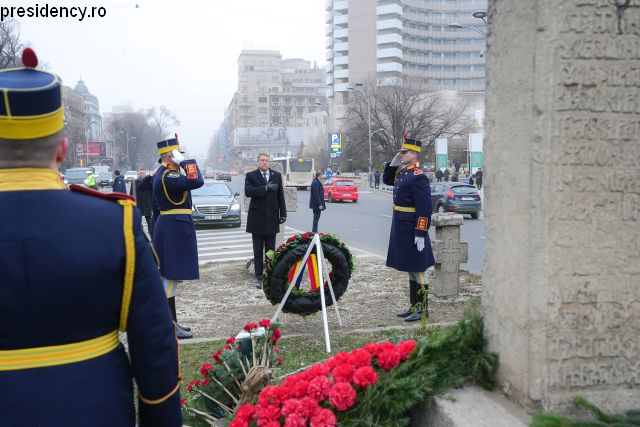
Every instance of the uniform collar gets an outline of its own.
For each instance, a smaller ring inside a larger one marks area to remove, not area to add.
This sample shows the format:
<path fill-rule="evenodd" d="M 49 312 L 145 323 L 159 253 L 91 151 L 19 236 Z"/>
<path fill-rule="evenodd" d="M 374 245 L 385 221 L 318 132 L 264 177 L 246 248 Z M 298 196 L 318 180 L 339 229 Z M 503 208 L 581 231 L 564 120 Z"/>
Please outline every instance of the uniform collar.
<path fill-rule="evenodd" d="M 48 168 L 14 168 L 10 169 L 0 169 L 0 192 L 5 191 L 45 190 L 59 190 L 66 189 L 61 177 L 56 171 Z"/>
<path fill-rule="evenodd" d="M 166 162 L 163 161 L 161 164 L 163 166 L 167 169 L 173 170 L 177 170 L 178 169 L 174 164 L 170 164 Z"/>
<path fill-rule="evenodd" d="M 415 162 L 414 164 L 407 165 L 405 168 L 407 170 L 411 170 L 415 168 L 416 166 Z"/>

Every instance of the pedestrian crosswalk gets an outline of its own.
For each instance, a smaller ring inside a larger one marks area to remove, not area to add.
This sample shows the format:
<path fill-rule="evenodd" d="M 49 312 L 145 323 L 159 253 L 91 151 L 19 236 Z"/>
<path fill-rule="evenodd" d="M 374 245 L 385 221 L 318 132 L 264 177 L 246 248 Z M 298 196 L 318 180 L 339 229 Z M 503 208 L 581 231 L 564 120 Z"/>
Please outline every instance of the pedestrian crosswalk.
<path fill-rule="evenodd" d="M 246 213 L 242 212 L 242 227 L 235 228 L 197 229 L 198 252 L 200 265 L 213 262 L 214 263 L 236 261 L 243 260 L 247 261 L 253 258 L 253 254 L 251 234 L 245 231 L 246 217 Z M 350 247 L 351 252 L 358 257 L 379 257 L 379 256 L 367 251 L 361 249 Z M 285 226 L 285 239 L 295 234 L 301 233 L 302 231 L 289 226 Z"/>

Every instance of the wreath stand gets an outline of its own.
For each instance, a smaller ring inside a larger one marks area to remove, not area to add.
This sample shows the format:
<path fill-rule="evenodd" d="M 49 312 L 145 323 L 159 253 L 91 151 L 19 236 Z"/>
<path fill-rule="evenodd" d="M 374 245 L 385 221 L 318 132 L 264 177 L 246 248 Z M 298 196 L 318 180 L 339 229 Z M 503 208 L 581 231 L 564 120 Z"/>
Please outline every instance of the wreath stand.
<path fill-rule="evenodd" d="M 325 261 L 319 234 L 316 233 L 311 241 L 305 254 L 298 266 L 287 290 L 280 303 L 278 304 L 277 309 L 271 321 L 273 324 L 277 321 L 282 310 L 306 263 L 312 251 L 315 247 L 317 252 L 318 272 L 318 282 L 320 285 L 320 293 L 323 318 L 323 324 L 326 350 L 327 354 L 331 352 L 326 301 L 325 303 L 324 280 L 326 276 L 329 289 L 339 326 L 342 327 L 342 323 L 337 303 L 330 278 Z"/>

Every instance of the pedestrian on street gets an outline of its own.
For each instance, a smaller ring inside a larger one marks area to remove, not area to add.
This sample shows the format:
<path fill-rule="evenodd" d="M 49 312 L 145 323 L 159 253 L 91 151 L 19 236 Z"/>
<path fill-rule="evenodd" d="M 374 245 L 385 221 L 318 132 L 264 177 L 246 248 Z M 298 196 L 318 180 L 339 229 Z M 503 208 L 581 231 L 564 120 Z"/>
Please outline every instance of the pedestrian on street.
<path fill-rule="evenodd" d="M 323 172 L 317 171 L 311 184 L 310 191 L 310 196 L 309 207 L 313 212 L 313 220 L 312 231 L 317 234 L 318 230 L 318 225 L 321 214 L 322 211 L 326 209 L 324 198 L 324 191 L 322 183 L 320 182 L 320 178 Z"/>
<path fill-rule="evenodd" d="M 375 188 L 378 189 L 380 184 L 381 175 L 382 175 L 380 171 L 378 170 L 376 170 L 374 174 L 374 176 Z"/>
<path fill-rule="evenodd" d="M 153 196 L 159 210 L 159 215 L 153 226 L 153 243 L 159 259 L 160 270 L 171 314 L 176 325 L 176 337 L 181 338 L 192 338 L 191 328 L 178 324 L 177 319 L 175 298 L 179 281 L 199 279 L 198 251 L 195 226 L 192 219 L 192 202 L 190 190 L 201 188 L 204 184 L 204 180 L 195 160 L 186 160 L 182 153 L 177 137 L 158 142 L 157 146 L 162 162 L 155 174 L 153 184 Z"/>
<path fill-rule="evenodd" d="M 443 174 L 444 178 L 444 179 L 447 183 L 449 181 L 450 173 L 448 168 L 446 169 L 445 170 Z"/>
<path fill-rule="evenodd" d="M 141 168 L 138 172 L 138 177 L 134 183 L 131 186 L 130 194 L 136 198 L 137 205 L 145 219 L 150 230 L 150 234 L 151 236 L 152 202 L 152 189 L 153 177 L 147 174 L 145 169 Z"/>
<path fill-rule="evenodd" d="M 114 173 L 114 181 L 113 185 L 112 190 L 115 193 L 120 193 L 127 194 L 125 181 L 124 178 L 119 170 L 115 170 Z"/>
<path fill-rule="evenodd" d="M 4 426 L 68 426 L 177 427 L 182 425 L 179 388 L 179 370 L 174 329 L 163 296 L 160 277 L 149 244 L 140 227 L 140 216 L 131 197 L 124 194 L 101 193 L 73 183 L 67 191 L 57 171 L 69 151 L 69 141 L 64 135 L 64 109 L 62 103 L 62 83 L 56 75 L 36 69 L 37 59 L 32 49 L 25 49 L 22 59 L 26 67 L 0 70 L 0 89 L 4 92 L 5 114 L 0 116 L 0 205 L 5 207 L 0 235 L 1 258 L 0 305 L 3 332 L 0 347 L 0 423 Z M 127 333 L 128 355 L 119 339 L 119 331 Z M 138 403 L 134 404 L 133 379 L 136 383 Z"/>
<path fill-rule="evenodd" d="M 246 174 L 244 191 L 246 196 L 251 198 L 247 218 L 246 232 L 251 233 L 252 237 L 254 258 L 254 270 L 258 288 L 262 287 L 265 253 L 271 250 L 275 250 L 275 243 L 276 235 L 279 231 L 279 225 L 286 221 L 287 215 L 281 174 L 269 168 L 270 162 L 270 155 L 265 153 L 259 153 L 257 160 L 258 169 Z"/>
<path fill-rule="evenodd" d="M 437 168 L 436 171 L 435 175 L 438 183 L 442 181 L 443 174 L 441 170 L 442 169 Z"/>
<path fill-rule="evenodd" d="M 426 297 L 428 290 L 427 269 L 435 264 L 434 258 L 429 240 L 428 231 L 430 224 L 432 209 L 429 180 L 424 172 L 416 165 L 422 144 L 419 140 L 407 138 L 400 149 L 391 162 L 385 165 L 383 180 L 385 184 L 394 186 L 393 199 L 393 213 L 391 231 L 386 266 L 409 273 L 409 295 L 410 305 L 409 309 L 397 315 L 408 322 L 420 320 L 422 315 L 422 310 L 427 310 Z M 420 287 L 424 294 L 421 296 Z"/>
<path fill-rule="evenodd" d="M 476 173 L 476 185 L 478 190 L 480 190 L 482 188 L 483 178 L 483 172 L 481 168 L 478 168 L 477 172 Z"/>

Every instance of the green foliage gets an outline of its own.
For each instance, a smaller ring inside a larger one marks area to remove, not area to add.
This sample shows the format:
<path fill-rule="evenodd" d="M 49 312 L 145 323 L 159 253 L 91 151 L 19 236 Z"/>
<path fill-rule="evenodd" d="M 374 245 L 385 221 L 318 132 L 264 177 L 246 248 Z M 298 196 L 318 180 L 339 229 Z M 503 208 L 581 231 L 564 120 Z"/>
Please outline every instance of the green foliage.
<path fill-rule="evenodd" d="M 417 347 L 408 360 L 396 368 L 383 374 L 376 385 L 366 389 L 349 411 L 336 413 L 342 425 L 359 427 L 372 426 L 401 426 L 409 424 L 408 411 L 415 406 L 424 404 L 437 395 L 453 387 L 459 387 L 469 381 L 491 390 L 495 386 L 492 377 L 498 363 L 497 355 L 484 353 L 483 319 L 477 314 L 467 314 L 456 326 L 434 330 L 428 337 L 422 337 L 417 340 Z"/>
<path fill-rule="evenodd" d="M 574 419 L 563 416 L 545 413 L 535 415 L 530 427 L 640 427 L 640 409 L 629 411 L 624 414 L 607 414 L 595 405 L 591 403 L 581 396 L 577 396 L 574 402 L 577 406 L 588 410 L 593 416 L 594 420 Z"/>

